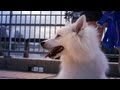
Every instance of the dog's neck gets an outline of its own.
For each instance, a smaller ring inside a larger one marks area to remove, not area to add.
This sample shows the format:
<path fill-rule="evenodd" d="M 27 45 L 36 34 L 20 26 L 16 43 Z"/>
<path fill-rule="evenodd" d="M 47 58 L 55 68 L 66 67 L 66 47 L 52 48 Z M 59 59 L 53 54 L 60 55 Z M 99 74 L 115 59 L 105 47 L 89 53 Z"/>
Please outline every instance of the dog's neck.
<path fill-rule="evenodd" d="M 82 71 L 85 70 L 83 71 L 87 71 L 88 68 L 87 69 L 86 66 L 88 67 L 88 65 L 85 64 L 87 63 L 83 62 L 79 62 L 79 60 L 74 60 L 73 58 L 66 56 L 62 56 L 61 59 L 62 59 L 61 66 L 61 71 L 59 73 L 58 78 L 81 78 L 87 73 Z M 83 75 L 81 75 L 82 72 Z"/>
<path fill-rule="evenodd" d="M 73 57 L 68 56 L 64 55 L 62 56 L 61 57 L 61 70 L 65 70 L 66 71 L 67 70 L 69 72 L 74 71 L 74 70 L 78 65 L 76 64 L 78 64 L 76 59 L 76 62 L 73 58 Z M 71 67 L 73 68 L 70 68 Z"/>
<path fill-rule="evenodd" d="M 68 68 L 69 70 L 69 67 L 72 67 L 70 66 L 75 67 L 76 67 L 78 63 L 79 65 L 84 63 L 86 60 L 81 60 L 79 59 L 84 59 L 86 58 L 78 57 L 79 58 L 75 57 L 77 58 L 67 55 L 69 56 L 65 55 L 62 55 L 60 59 L 61 61 L 62 68 Z"/>

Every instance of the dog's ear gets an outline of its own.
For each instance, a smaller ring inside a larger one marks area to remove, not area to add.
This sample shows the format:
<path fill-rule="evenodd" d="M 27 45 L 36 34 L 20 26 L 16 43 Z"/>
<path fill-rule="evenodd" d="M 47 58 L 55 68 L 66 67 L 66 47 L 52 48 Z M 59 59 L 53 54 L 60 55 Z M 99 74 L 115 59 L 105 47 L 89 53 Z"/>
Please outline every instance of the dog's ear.
<path fill-rule="evenodd" d="M 86 27 L 87 23 L 86 21 L 86 17 L 87 16 L 83 15 L 80 17 L 79 18 L 75 23 L 75 26 L 74 31 L 78 34 L 80 30 L 82 30 Z"/>

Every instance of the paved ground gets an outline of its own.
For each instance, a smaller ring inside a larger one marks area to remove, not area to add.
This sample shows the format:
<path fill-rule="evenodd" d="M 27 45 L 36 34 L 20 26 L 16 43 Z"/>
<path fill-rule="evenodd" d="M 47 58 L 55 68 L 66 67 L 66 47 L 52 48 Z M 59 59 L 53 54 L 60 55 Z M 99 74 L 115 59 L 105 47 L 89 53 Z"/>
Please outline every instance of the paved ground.
<path fill-rule="evenodd" d="M 0 79 L 44 79 L 51 78 L 51 79 L 56 75 L 54 74 L 50 74 L 40 73 L 36 73 L 32 72 L 34 73 L 28 72 L 22 72 L 14 71 L 10 71 L 0 70 Z"/>
<path fill-rule="evenodd" d="M 57 75 L 53 74 L 49 74 L 41 73 L 27 72 L 11 71 L 1 70 L 0 71 L 0 79 L 52 79 Z M 111 78 L 113 77 L 109 78 L 110 79 L 120 79 L 120 78 Z"/>

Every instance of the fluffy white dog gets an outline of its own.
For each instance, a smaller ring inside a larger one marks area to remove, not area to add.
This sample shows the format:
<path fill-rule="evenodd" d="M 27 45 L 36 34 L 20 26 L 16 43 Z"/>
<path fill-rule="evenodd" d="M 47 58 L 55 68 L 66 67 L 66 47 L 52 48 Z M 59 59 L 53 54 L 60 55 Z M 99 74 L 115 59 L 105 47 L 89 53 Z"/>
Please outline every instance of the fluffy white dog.
<path fill-rule="evenodd" d="M 57 79 L 105 79 L 106 77 L 105 73 L 108 68 L 108 62 L 104 54 L 100 49 L 98 41 L 96 28 L 95 28 L 92 26 L 88 26 L 86 21 L 86 17 L 83 15 L 74 23 L 67 26 L 63 27 L 59 29 L 55 38 L 44 41 L 41 44 L 42 46 L 50 51 L 48 55 L 47 56 L 51 58 L 56 58 L 60 56 L 61 64 L 60 72 L 59 73 L 56 78 Z"/>

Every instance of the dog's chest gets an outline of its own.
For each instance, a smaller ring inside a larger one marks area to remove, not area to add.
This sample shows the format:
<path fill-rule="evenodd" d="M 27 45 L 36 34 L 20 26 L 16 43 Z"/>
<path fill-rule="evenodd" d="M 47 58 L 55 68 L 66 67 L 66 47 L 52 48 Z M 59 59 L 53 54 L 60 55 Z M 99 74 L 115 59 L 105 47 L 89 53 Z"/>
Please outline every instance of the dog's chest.
<path fill-rule="evenodd" d="M 84 79 L 95 78 L 100 78 L 101 77 L 101 73 L 99 72 L 98 68 L 91 64 L 86 65 L 88 64 L 79 65 L 77 64 L 75 65 L 69 65 L 69 67 L 67 67 L 61 68 L 60 75 L 64 78 L 68 78 L 72 79 L 70 78 L 79 79 L 83 79 L 86 78 Z"/>

